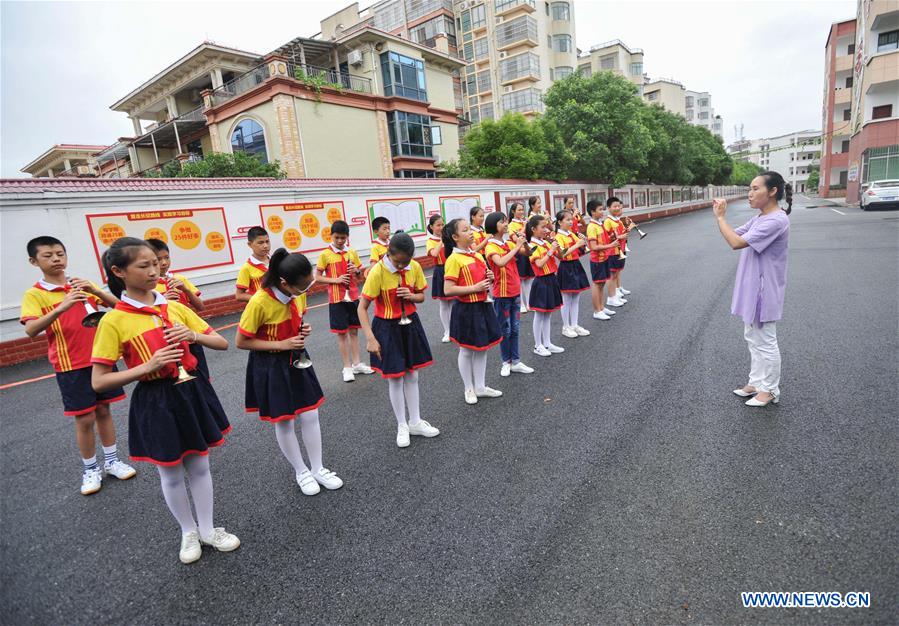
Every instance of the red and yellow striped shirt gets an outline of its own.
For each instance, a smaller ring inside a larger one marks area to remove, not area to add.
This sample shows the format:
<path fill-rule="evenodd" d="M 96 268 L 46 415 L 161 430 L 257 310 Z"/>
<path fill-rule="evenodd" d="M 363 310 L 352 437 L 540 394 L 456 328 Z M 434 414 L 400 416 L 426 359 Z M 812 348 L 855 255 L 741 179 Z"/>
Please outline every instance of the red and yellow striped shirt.
<path fill-rule="evenodd" d="M 426 252 L 430 253 L 434 248 L 439 248 L 439 252 L 435 258 L 435 265 L 441 266 L 445 264 L 446 260 L 445 248 L 440 237 L 429 235 L 426 241 Z"/>
<path fill-rule="evenodd" d="M 170 277 L 181 281 L 186 289 L 195 295 L 198 296 L 202 293 L 182 274 L 171 273 Z M 165 277 L 160 277 L 156 287 L 156 291 L 163 294 L 168 290 L 168 284 Z M 190 299 L 184 291 L 178 289 L 178 302 L 186 306 L 190 306 Z"/>
<path fill-rule="evenodd" d="M 603 223 L 603 226 L 609 236 L 609 241 L 611 244 L 611 233 L 616 233 L 616 235 L 621 235 L 627 231 L 619 219 L 616 219 L 610 216 L 605 219 Z M 621 246 L 619 245 L 614 248 L 611 248 L 609 254 L 614 255 L 621 255 Z"/>
<path fill-rule="evenodd" d="M 559 245 L 561 250 L 568 250 L 579 242 L 579 237 L 573 232 L 565 232 L 560 230 L 556 232 L 555 238 Z M 562 260 L 567 261 L 578 260 L 581 255 L 581 249 L 579 249 L 567 252 L 562 258 Z"/>
<path fill-rule="evenodd" d="M 526 225 L 526 220 L 513 219 L 509 222 L 508 231 L 510 235 L 518 233 L 523 233 Z"/>
<path fill-rule="evenodd" d="M 587 227 L 587 234 L 588 242 L 594 241 L 601 245 L 607 245 L 610 241 L 609 237 L 601 223 L 591 219 Z M 590 255 L 591 262 L 602 262 L 606 260 L 609 249 L 603 249 L 601 250 L 591 250 Z"/>
<path fill-rule="evenodd" d="M 273 289 L 263 289 L 254 294 L 246 306 L 238 324 L 238 332 L 247 337 L 268 341 L 279 341 L 297 336 L 302 322 L 302 316 L 306 310 L 306 294 L 294 297 Z"/>
<path fill-rule="evenodd" d="M 536 276 L 546 276 L 557 272 L 558 268 L 558 263 L 556 253 L 551 253 L 551 244 L 545 241 L 536 238 L 532 238 L 531 242 L 531 247 L 535 249 L 530 258 L 532 268 Z M 537 267 L 536 260 L 549 255 L 549 260 L 541 267 Z"/>
<path fill-rule="evenodd" d="M 472 226 L 473 246 L 477 246 L 481 244 L 487 237 L 486 233 L 482 227 L 476 227 Z"/>
<path fill-rule="evenodd" d="M 397 271 L 390 261 L 389 257 L 385 257 L 372 267 L 362 289 L 362 297 L 375 303 L 375 316 L 384 319 L 397 319 L 401 317 L 401 306 L 403 306 L 407 316 L 415 312 L 416 308 L 415 303 L 398 298 L 396 294 L 397 289 L 401 286 L 409 288 L 413 293 L 421 293 L 425 291 L 427 285 L 422 268 L 417 261 L 411 259 L 408 267 L 401 271 Z"/>
<path fill-rule="evenodd" d="M 65 372 L 89 367 L 91 363 L 91 350 L 95 335 L 96 329 L 82 326 L 81 321 L 88 314 L 84 303 L 78 302 L 60 315 L 45 330 L 48 346 L 48 359 L 56 372 Z M 69 290 L 68 286 L 53 285 L 41 280 L 25 292 L 21 306 L 20 322 L 24 324 L 31 320 L 39 319 L 59 306 Z M 88 302 L 96 308 L 102 303 L 96 296 L 88 295 Z"/>
<path fill-rule="evenodd" d="M 480 254 L 456 249 L 447 259 L 445 267 L 445 279 L 454 282 L 458 286 L 472 286 L 486 279 L 487 266 Z M 487 291 L 481 291 L 464 295 L 456 296 L 457 301 L 470 303 L 486 301 Z"/>
<path fill-rule="evenodd" d="M 388 251 L 388 241 L 375 240 L 372 244 L 370 251 L 370 264 L 373 265 L 386 255 Z"/>
<path fill-rule="evenodd" d="M 236 288 L 247 291 L 251 295 L 255 294 L 261 287 L 261 282 L 263 275 L 267 272 L 268 268 L 265 264 L 261 263 L 251 256 L 246 263 L 241 268 L 238 275 L 236 283 Z"/>
<path fill-rule="evenodd" d="M 485 249 L 485 255 L 491 270 L 494 274 L 492 292 L 494 297 L 511 298 L 519 296 L 521 291 L 519 274 L 515 257 L 503 266 L 497 265 L 493 260 L 494 254 L 503 257 L 516 247 L 515 243 L 510 240 L 505 242 L 491 238 Z"/>
<path fill-rule="evenodd" d="M 194 311 L 176 301 L 167 301 L 157 292 L 155 305 L 143 305 L 123 295 L 120 302 L 100 320 L 94 340 L 91 363 L 112 365 L 121 357 L 129 369 L 149 361 L 157 350 L 168 345 L 163 333 L 164 329 L 174 324 L 181 324 L 198 333 L 209 334 L 213 331 Z M 159 370 L 139 379 L 143 381 L 178 377 L 177 364 L 168 364 Z M 193 371 L 197 369 L 197 362 L 186 342 L 182 342 L 183 353 L 180 360 L 186 370 Z"/>
<path fill-rule="evenodd" d="M 320 253 L 317 263 L 317 267 L 326 277 L 335 278 L 348 274 L 348 263 L 352 262 L 357 268 L 361 269 L 362 265 L 358 254 L 354 249 L 347 247 L 342 250 L 337 250 L 330 246 Z M 329 303 L 340 303 L 348 289 L 343 284 L 328 284 Z M 359 287 L 356 281 L 356 276 L 352 274 L 349 287 L 350 299 L 355 300 L 359 298 Z"/>

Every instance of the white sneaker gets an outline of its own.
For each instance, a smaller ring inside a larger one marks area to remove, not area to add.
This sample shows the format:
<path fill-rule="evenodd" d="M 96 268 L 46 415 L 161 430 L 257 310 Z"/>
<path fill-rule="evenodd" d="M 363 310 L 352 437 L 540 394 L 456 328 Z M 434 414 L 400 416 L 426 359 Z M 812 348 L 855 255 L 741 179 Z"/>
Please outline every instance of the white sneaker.
<path fill-rule="evenodd" d="M 309 496 L 317 495 L 320 491 L 319 486 L 312 474 L 310 470 L 305 470 L 296 475 L 296 480 L 303 494 Z"/>
<path fill-rule="evenodd" d="M 619 294 L 622 295 L 627 296 L 625 295 L 630 295 L 632 292 L 629 290 L 622 288 L 619 287 L 618 290 Z"/>
<path fill-rule="evenodd" d="M 546 348 L 550 353 L 555 354 L 563 353 L 566 350 L 563 348 L 550 343 L 546 347 Z"/>
<path fill-rule="evenodd" d="M 511 371 L 511 364 L 505 361 L 502 365 L 500 375 L 503 377 L 507 377 L 510 375 Z"/>
<path fill-rule="evenodd" d="M 516 373 L 529 374 L 534 372 L 534 369 L 528 366 L 522 362 L 519 362 L 511 366 L 511 371 Z"/>
<path fill-rule="evenodd" d="M 616 297 L 616 300 L 622 304 L 622 305 L 628 302 L 628 300 L 624 298 L 619 295 L 619 296 Z"/>
<path fill-rule="evenodd" d="M 202 554 L 202 550 L 199 537 L 199 533 L 196 530 L 183 535 L 179 554 L 179 558 L 182 563 L 188 564 L 198 561 Z"/>
<path fill-rule="evenodd" d="M 200 542 L 204 545 L 208 545 L 213 547 L 217 550 L 223 552 L 229 552 L 237 549 L 240 545 L 240 541 L 238 537 L 225 531 L 224 527 L 218 527 L 213 529 L 213 534 L 207 538 L 200 538 Z"/>
<path fill-rule="evenodd" d="M 403 448 L 410 446 L 410 431 L 409 426 L 403 425 L 398 427 L 397 432 L 396 443 L 398 447 Z"/>
<path fill-rule="evenodd" d="M 374 370 L 370 367 L 361 362 L 352 366 L 352 371 L 356 374 L 362 374 L 367 375 L 374 374 Z"/>
<path fill-rule="evenodd" d="M 127 480 L 134 477 L 136 474 L 136 470 L 131 466 L 119 460 L 117 460 L 111 463 L 105 463 L 103 469 L 107 475 L 111 475 L 121 480 Z"/>
<path fill-rule="evenodd" d="M 451 340 L 449 334 L 447 333 L 448 334 L 444 334 L 441 340 L 442 343 L 450 343 Z"/>
<path fill-rule="evenodd" d="M 529 309 L 528 308 L 526 305 L 522 304 L 520 307 L 520 313 L 525 314 L 523 313 L 527 313 Z"/>
<path fill-rule="evenodd" d="M 409 434 L 429 438 L 434 437 L 440 434 L 439 428 L 434 427 L 424 420 L 421 420 L 416 423 L 408 425 L 408 430 Z"/>
<path fill-rule="evenodd" d="M 607 301 L 607 305 L 615 307 L 620 307 L 624 305 L 624 302 L 616 298 L 617 299 L 608 299 Z"/>
<path fill-rule="evenodd" d="M 341 488 L 345 483 L 332 471 L 322 467 L 317 473 L 313 474 L 313 477 L 318 484 L 329 490 L 335 490 Z"/>
<path fill-rule="evenodd" d="M 610 316 L 612 316 L 616 314 L 616 311 L 606 308 L 604 308 L 602 312 L 607 315 Z"/>
<path fill-rule="evenodd" d="M 572 327 L 578 336 L 588 336 L 591 334 L 590 331 L 578 325 L 577 325 L 573 327 Z"/>
<path fill-rule="evenodd" d="M 484 387 L 484 388 L 476 390 L 475 393 L 477 397 L 494 398 L 501 397 L 503 394 L 503 392 L 499 390 L 493 389 L 489 387 Z"/>
<path fill-rule="evenodd" d="M 577 332 L 572 328 L 567 326 L 563 326 L 562 331 L 562 335 L 568 338 L 574 338 L 578 337 Z"/>
<path fill-rule="evenodd" d="M 351 382 L 355 380 L 354 371 L 352 367 L 342 368 L 342 376 L 344 382 Z"/>
<path fill-rule="evenodd" d="M 592 319 L 603 320 L 607 320 L 611 319 L 611 317 L 603 311 L 598 311 L 600 312 L 594 312 L 592 317 L 594 318 Z"/>
<path fill-rule="evenodd" d="M 543 346 L 537 346 L 533 351 L 536 355 L 544 357 L 549 357 L 552 353 L 547 349 Z"/>
<path fill-rule="evenodd" d="M 90 495 L 100 490 L 102 485 L 102 475 L 99 469 L 83 470 L 82 483 L 80 490 L 82 495 Z"/>
<path fill-rule="evenodd" d="M 477 396 L 473 389 L 466 389 L 464 393 L 465 402 L 470 405 L 477 404 L 478 400 Z"/>

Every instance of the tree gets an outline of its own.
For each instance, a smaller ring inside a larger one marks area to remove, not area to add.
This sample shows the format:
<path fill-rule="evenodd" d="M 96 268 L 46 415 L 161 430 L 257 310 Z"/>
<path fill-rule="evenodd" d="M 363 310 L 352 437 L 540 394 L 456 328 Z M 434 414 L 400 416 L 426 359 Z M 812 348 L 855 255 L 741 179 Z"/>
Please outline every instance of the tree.
<path fill-rule="evenodd" d="M 763 171 L 762 168 L 751 162 L 740 160 L 733 160 L 733 170 L 730 177 L 729 184 L 741 186 L 748 186 L 757 175 Z"/>
<path fill-rule="evenodd" d="M 813 165 L 809 167 L 809 173 L 806 185 L 807 192 L 812 193 L 817 193 L 820 181 L 820 165 Z"/>
<path fill-rule="evenodd" d="M 541 119 L 529 120 L 519 113 L 505 114 L 499 121 L 485 120 L 471 128 L 465 137 L 457 169 L 452 167 L 447 169 L 452 173 L 458 173 L 465 177 L 480 178 L 517 178 L 534 180 L 544 178 L 560 181 L 566 178 L 572 158 L 554 124 Z"/>
<path fill-rule="evenodd" d="M 263 163 L 258 156 L 239 151 L 232 153 L 212 153 L 205 156 L 202 160 L 184 163 L 178 177 L 216 178 L 235 177 L 260 177 L 281 179 L 286 178 L 286 173 L 282 170 L 278 161 Z"/>
<path fill-rule="evenodd" d="M 644 106 L 641 112 L 644 124 L 652 136 L 652 145 L 647 154 L 647 162 L 634 180 L 645 183 L 690 185 L 693 181 L 693 174 L 687 161 L 688 144 L 691 139 L 686 128 L 687 124 L 683 118 L 668 111 L 660 106 Z"/>
<path fill-rule="evenodd" d="M 574 160 L 569 172 L 572 178 L 605 181 L 617 186 L 637 180 L 641 172 L 645 172 L 649 161 L 648 155 L 653 146 L 652 135 L 644 123 L 643 110 L 646 106 L 636 94 L 636 87 L 628 80 L 611 72 L 600 72 L 588 78 L 575 74 L 554 83 L 544 96 L 546 107 L 545 118 L 555 125 L 565 140 Z"/>

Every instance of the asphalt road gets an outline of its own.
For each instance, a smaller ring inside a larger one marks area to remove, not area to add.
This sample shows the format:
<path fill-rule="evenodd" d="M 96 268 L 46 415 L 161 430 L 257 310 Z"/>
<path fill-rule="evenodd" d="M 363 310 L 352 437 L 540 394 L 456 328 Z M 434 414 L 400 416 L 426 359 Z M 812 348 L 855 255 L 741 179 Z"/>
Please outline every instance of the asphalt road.
<path fill-rule="evenodd" d="M 423 415 L 443 432 L 399 451 L 385 383 L 374 376 L 343 384 L 325 307 L 313 310 L 310 353 L 328 399 L 321 411 L 326 465 L 346 479 L 345 489 L 303 497 L 277 447 L 272 427 L 243 413 L 244 352 L 209 353 L 215 385 L 235 427 L 225 446 L 211 454 L 216 494 L 216 523 L 241 536 L 242 547 L 229 555 L 205 550 L 201 561 L 188 567 L 178 562 L 179 530 L 163 502 L 155 469 L 145 463 L 131 482 L 109 481 L 91 498 L 78 494 L 79 466 L 70 419 L 64 418 L 53 379 L 2 391 L 2 622 L 10 624 L 351 623 L 895 623 L 899 579 L 897 391 L 897 213 L 798 206 L 793 211 L 786 311 L 779 332 L 784 361 L 781 405 L 751 410 L 729 391 L 745 381 L 749 365 L 740 322 L 728 313 L 738 255 L 723 243 L 709 210 L 646 224 L 649 238 L 634 243 L 623 283 L 634 292 L 629 303 L 609 323 L 590 320 L 588 299 L 582 300 L 581 323 L 594 331 L 589 338 L 564 339 L 556 316 L 552 336 L 568 352 L 545 360 L 531 354 L 530 317 L 524 318 L 523 353 L 537 374 L 500 379 L 498 349 L 491 353 L 487 384 L 505 391 L 504 398 L 466 406 L 456 366 L 456 348 L 440 343 L 436 308 L 429 299 L 421 313 L 438 363 L 421 373 Z M 871 609 L 743 609 L 740 591 L 870 591 Z M 4 369 L 3 383 L 48 372 L 46 363 Z M 119 403 L 114 414 L 125 447 L 128 403 Z M 728 212 L 735 226 L 751 215 L 744 201 Z"/>

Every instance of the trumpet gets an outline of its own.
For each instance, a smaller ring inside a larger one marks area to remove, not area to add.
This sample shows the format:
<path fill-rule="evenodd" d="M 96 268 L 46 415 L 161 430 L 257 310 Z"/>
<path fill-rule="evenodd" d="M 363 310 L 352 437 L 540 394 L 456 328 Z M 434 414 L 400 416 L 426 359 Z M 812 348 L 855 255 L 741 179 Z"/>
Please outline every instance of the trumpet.
<path fill-rule="evenodd" d="M 178 374 L 177 378 L 174 384 L 176 385 L 184 383 L 195 379 L 196 377 L 188 373 L 184 367 L 180 359 L 176 363 L 177 370 Z M 166 320 L 162 318 L 163 327 L 166 328 Z M 172 328 L 174 326 L 169 324 L 168 328 Z"/>
<path fill-rule="evenodd" d="M 90 328 L 97 327 L 101 318 L 102 318 L 105 313 L 97 310 L 90 302 L 88 299 L 83 302 L 86 314 L 81 321 L 82 326 Z M 71 288 L 72 277 L 66 275 L 66 279 L 69 286 Z M 84 292 L 79 289 L 78 291 Z"/>
<path fill-rule="evenodd" d="M 294 352 L 291 353 L 291 366 L 297 369 L 305 369 L 312 366 L 312 362 L 307 350 L 304 347 L 299 351 L 298 356 L 294 359 Z M 303 322 L 302 317 L 300 317 L 299 327 L 302 328 Z"/>
<path fill-rule="evenodd" d="M 619 242 L 619 238 L 617 233 L 613 230 L 611 231 L 607 231 L 610 239 L 610 243 L 618 242 L 619 258 L 623 260 L 627 258 L 626 253 L 626 240 L 624 240 L 624 246 Z"/>
<path fill-rule="evenodd" d="M 629 228 L 633 224 L 634 228 L 638 233 L 641 239 L 645 238 L 648 234 L 641 230 L 631 218 L 624 216 L 623 215 L 622 220 L 625 226 Z"/>
<path fill-rule="evenodd" d="M 406 325 L 411 324 L 411 320 L 406 314 L 405 309 L 406 305 L 404 299 L 398 297 L 400 304 L 400 309 L 401 315 L 399 320 L 398 325 Z M 402 270 L 399 272 L 400 276 L 400 287 L 408 288 L 405 281 L 405 274 Z"/>
<path fill-rule="evenodd" d="M 352 280 L 352 276 L 349 271 L 348 263 L 345 258 L 344 253 L 340 253 L 343 259 L 344 270 L 346 274 L 350 276 L 350 281 L 345 288 L 345 292 L 343 297 L 342 302 L 347 303 L 352 303 L 353 299 L 350 297 L 350 293 Z"/>

